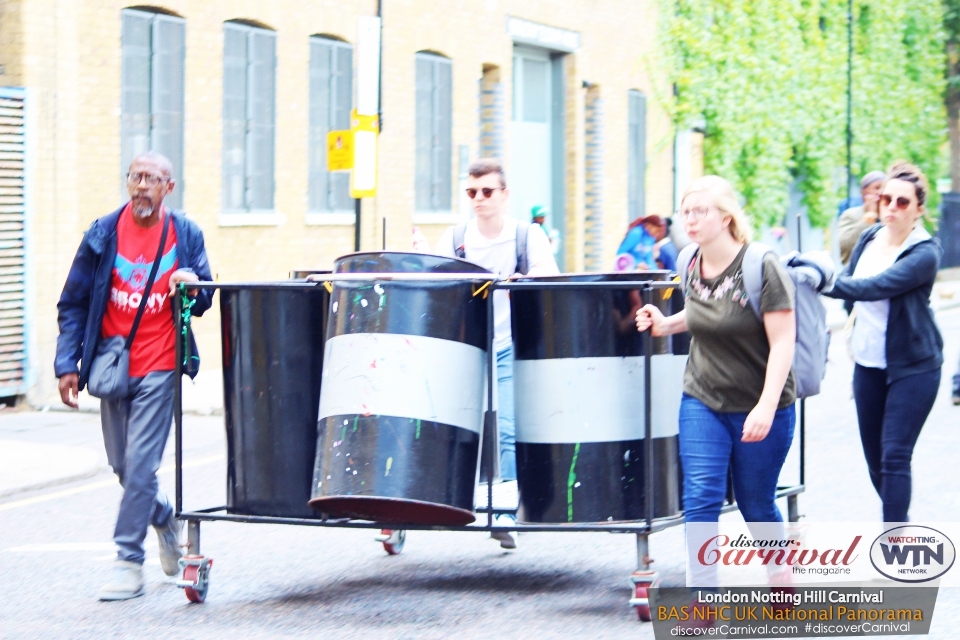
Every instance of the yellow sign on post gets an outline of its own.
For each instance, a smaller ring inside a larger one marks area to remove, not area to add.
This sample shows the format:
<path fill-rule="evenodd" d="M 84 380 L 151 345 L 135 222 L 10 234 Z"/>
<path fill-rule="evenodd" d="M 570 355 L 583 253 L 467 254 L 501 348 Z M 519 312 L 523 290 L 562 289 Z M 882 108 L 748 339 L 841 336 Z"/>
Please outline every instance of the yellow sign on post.
<path fill-rule="evenodd" d="M 353 167 L 354 160 L 353 147 L 353 130 L 336 130 L 328 132 L 327 137 L 327 169 L 329 172 L 351 170 Z"/>
<path fill-rule="evenodd" d="M 372 197 L 376 195 L 379 119 L 377 115 L 370 116 L 358 115 L 355 109 L 351 114 L 351 132 L 353 136 L 353 164 L 351 176 L 350 194 L 352 198 Z"/>

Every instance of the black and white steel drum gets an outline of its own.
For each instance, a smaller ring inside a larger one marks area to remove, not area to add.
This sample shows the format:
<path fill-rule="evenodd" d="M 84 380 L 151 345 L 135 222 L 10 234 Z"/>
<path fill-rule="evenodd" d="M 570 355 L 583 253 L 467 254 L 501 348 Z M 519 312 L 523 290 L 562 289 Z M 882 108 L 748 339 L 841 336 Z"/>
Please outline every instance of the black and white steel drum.
<path fill-rule="evenodd" d="M 333 280 L 320 401 L 316 463 L 311 507 L 330 516 L 410 524 L 468 524 L 474 521 L 473 503 L 483 411 L 487 337 L 487 303 L 482 287 L 491 274 L 473 263 L 430 255 L 385 252 L 352 254 L 337 259 L 334 274 L 367 273 L 475 274 L 480 277 L 439 280 L 388 279 Z"/>
<path fill-rule="evenodd" d="M 617 280 L 668 280 L 669 271 L 626 272 L 527 278 L 520 281 L 585 283 L 585 287 L 511 291 L 516 425 L 516 447 L 520 504 L 518 519 L 530 523 L 573 523 L 640 520 L 646 517 L 646 479 L 644 383 L 644 341 L 651 338 L 636 331 L 635 315 L 641 304 L 641 291 L 592 288 L 587 283 Z M 686 343 L 674 353 L 672 338 L 654 338 L 652 364 L 652 444 L 655 458 L 654 517 L 672 516 L 680 513 L 679 494 L 678 416 L 686 358 Z M 662 289 L 653 291 L 654 301 L 666 314 L 679 311 L 680 290 Z"/>
<path fill-rule="evenodd" d="M 228 464 L 227 511 L 236 514 L 283 517 L 317 517 L 307 504 L 310 497 L 316 440 L 317 405 L 319 400 L 323 352 L 324 327 L 329 300 L 328 292 L 320 285 L 285 286 L 265 284 L 220 288 L 225 420 L 227 434 Z"/>

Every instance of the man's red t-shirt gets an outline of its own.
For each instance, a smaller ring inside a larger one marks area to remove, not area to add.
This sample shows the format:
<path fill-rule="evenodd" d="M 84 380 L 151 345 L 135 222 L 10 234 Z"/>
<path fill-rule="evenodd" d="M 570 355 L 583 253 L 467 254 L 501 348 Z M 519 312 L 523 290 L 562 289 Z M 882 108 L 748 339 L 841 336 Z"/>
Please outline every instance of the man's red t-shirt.
<path fill-rule="evenodd" d="M 161 223 L 147 229 L 137 226 L 133 219 L 132 205 L 128 204 L 120 214 L 117 229 L 117 253 L 112 276 L 110 297 L 102 325 L 102 337 L 129 336 L 140 303 L 147 304 L 131 348 L 129 370 L 130 377 L 141 377 L 155 371 L 175 370 L 175 334 L 169 288 L 170 275 L 177 269 L 177 254 L 176 233 L 163 206 L 161 210 Z M 148 299 L 144 302 L 143 295 L 162 234 L 163 225 L 169 225 L 167 236 L 159 268 Z"/>

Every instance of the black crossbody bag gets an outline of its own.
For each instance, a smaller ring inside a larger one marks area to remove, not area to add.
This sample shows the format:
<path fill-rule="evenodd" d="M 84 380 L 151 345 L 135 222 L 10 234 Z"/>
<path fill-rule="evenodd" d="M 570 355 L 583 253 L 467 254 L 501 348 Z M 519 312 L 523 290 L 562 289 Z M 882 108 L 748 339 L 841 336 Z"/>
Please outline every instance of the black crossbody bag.
<path fill-rule="evenodd" d="M 148 302 L 153 284 L 157 274 L 172 217 L 169 216 L 164 226 L 156 256 L 130 332 L 127 338 L 116 336 L 106 339 L 101 339 L 92 365 L 87 387 L 89 394 L 104 400 L 118 400 L 127 396 L 129 387 L 129 369 L 130 349 Z"/>

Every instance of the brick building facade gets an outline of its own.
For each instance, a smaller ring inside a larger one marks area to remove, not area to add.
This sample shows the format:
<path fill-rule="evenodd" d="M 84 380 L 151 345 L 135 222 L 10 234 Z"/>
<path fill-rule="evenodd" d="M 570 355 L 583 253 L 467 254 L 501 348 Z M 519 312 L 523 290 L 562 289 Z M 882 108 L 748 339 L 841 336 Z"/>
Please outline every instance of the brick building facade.
<path fill-rule="evenodd" d="M 27 357 L 31 401 L 44 403 L 55 391 L 52 366 L 56 337 L 56 302 L 81 235 L 93 219 L 111 212 L 125 201 L 122 180 L 130 154 L 150 146 L 174 156 L 182 206 L 203 228 L 213 269 L 221 281 L 281 279 L 293 268 L 328 268 L 334 258 L 354 249 L 352 202 L 345 205 L 343 179 L 326 173 L 317 143 L 353 103 L 358 17 L 378 15 L 377 1 L 177 0 L 154 6 L 133 6 L 110 0 L 1 0 L 0 5 L 0 85 L 25 88 L 27 123 L 25 216 L 27 220 L 25 321 L 31 325 Z M 362 201 L 361 248 L 380 249 L 385 219 L 387 249 L 408 250 L 414 224 L 434 243 L 444 229 L 466 215 L 461 182 L 465 164 L 485 153 L 499 154 L 507 167 L 515 215 L 528 217 L 531 203 L 546 207 L 562 241 L 561 261 L 568 272 L 611 265 L 626 222 L 642 212 L 665 214 L 674 208 L 673 130 L 655 97 L 670 91 L 649 74 L 655 66 L 655 3 L 620 0 L 483 0 L 434 3 L 421 0 L 382 0 L 382 111 L 377 196 Z M 217 376 L 219 325 L 215 307 L 196 327 L 207 374 Z"/>

